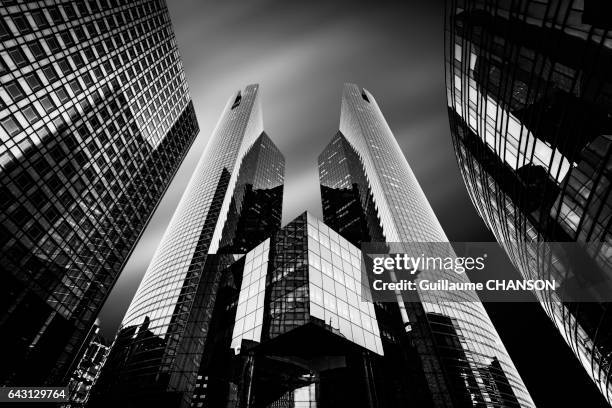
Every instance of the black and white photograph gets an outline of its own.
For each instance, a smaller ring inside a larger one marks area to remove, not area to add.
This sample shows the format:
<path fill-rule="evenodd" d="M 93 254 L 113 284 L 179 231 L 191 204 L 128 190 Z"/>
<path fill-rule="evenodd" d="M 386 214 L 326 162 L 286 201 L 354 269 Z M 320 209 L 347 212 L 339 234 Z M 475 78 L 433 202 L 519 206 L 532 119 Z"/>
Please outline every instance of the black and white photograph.
<path fill-rule="evenodd" d="M 612 408 L 612 0 L 0 0 L 0 406 L 82 408 Z"/>

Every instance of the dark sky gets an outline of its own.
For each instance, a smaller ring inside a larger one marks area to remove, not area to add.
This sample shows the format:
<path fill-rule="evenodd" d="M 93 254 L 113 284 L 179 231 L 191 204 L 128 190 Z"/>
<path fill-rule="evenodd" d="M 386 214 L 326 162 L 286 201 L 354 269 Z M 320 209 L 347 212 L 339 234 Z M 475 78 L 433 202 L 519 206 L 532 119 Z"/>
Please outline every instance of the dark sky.
<path fill-rule="evenodd" d="M 266 131 L 285 156 L 287 162 L 283 220 L 285 224 L 306 209 L 320 216 L 321 212 L 316 163 L 317 156 L 338 129 L 341 91 L 344 82 L 353 82 L 368 89 L 375 97 L 432 206 L 451 241 L 490 241 L 491 237 L 469 201 L 454 158 L 446 111 L 443 54 L 443 1 L 367 1 L 269 0 L 253 1 L 167 0 L 200 127 L 200 134 L 134 252 L 100 316 L 105 336 L 112 338 L 143 275 L 230 93 L 251 83 L 259 83 Z M 495 306 L 490 312 L 520 372 L 540 407 L 566 406 L 569 397 L 559 398 L 559 384 L 578 392 L 582 398 L 595 397 L 586 407 L 597 407 L 600 401 L 589 381 L 535 304 L 518 307 Z M 557 385 L 541 383 L 543 378 L 553 378 Z"/>

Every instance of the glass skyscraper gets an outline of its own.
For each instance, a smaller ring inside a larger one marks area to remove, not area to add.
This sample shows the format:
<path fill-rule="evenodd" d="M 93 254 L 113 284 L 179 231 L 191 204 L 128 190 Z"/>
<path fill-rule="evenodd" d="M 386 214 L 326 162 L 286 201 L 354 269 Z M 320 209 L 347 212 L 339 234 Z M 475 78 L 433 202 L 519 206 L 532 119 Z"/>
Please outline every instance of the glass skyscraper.
<path fill-rule="evenodd" d="M 243 407 L 315 407 L 319 406 L 396 407 L 413 405 L 423 407 L 533 407 L 533 403 L 476 295 L 468 292 L 463 297 L 440 299 L 425 295 L 417 302 L 367 302 L 363 297 L 362 256 L 358 246 L 365 242 L 446 242 L 446 238 L 371 94 L 355 85 L 344 86 L 340 131 L 319 158 L 325 224 L 306 212 L 281 228 L 284 158 L 263 130 L 257 85 L 253 85 L 231 96 L 206 150 L 123 321 L 90 400 L 93 407 L 121 404 L 141 407 L 159 404 L 170 407 L 238 406 Z"/>
<path fill-rule="evenodd" d="M 106 406 L 114 400 L 139 406 L 162 403 L 166 406 L 188 406 L 197 378 L 198 369 L 219 284 L 219 272 L 223 266 L 238 260 L 280 226 L 284 175 L 284 158 L 263 130 L 262 113 L 257 85 L 250 85 L 230 97 L 201 159 L 128 310 L 99 381 L 93 391 L 92 404 Z"/>
<path fill-rule="evenodd" d="M 603 284 L 604 292 L 610 294 L 612 196 L 609 191 L 612 147 L 612 19 L 609 2 L 524 0 L 505 4 L 486 1 L 455 0 L 446 2 L 446 77 L 450 124 L 457 160 L 472 202 L 520 273 L 527 279 L 556 277 L 561 284 L 557 293 L 536 293 L 544 309 L 608 401 L 612 403 L 612 316 L 607 303 L 594 301 L 587 303 L 568 301 L 563 295 L 570 286 L 586 287 Z M 565 249 L 570 245 L 552 247 L 547 242 L 575 243 L 570 255 Z"/>
<path fill-rule="evenodd" d="M 496 357 L 486 359 L 470 350 L 455 317 L 439 313 L 427 313 L 423 318 L 431 327 L 443 367 L 432 360 L 422 364 L 421 357 L 433 343 L 405 333 L 398 305 L 371 302 L 362 299 L 362 257 L 360 249 L 309 213 L 303 213 L 236 261 L 218 264 L 219 283 L 197 380 L 190 406 L 291 407 L 345 406 L 358 407 L 470 407 L 474 406 L 509 407 L 532 406 L 514 373 Z M 432 395 L 431 382 L 446 382 L 445 395 Z M 498 351 L 500 358 L 508 359 Z"/>
<path fill-rule="evenodd" d="M 319 157 L 319 170 L 325 222 L 332 225 L 349 223 L 362 226 L 343 230 L 342 234 L 355 244 L 367 242 L 386 242 L 395 247 L 414 242 L 439 243 L 448 241 L 443 231 L 372 94 L 354 84 L 346 84 L 343 91 L 339 132 Z M 475 406 L 479 404 L 509 406 L 533 406 L 533 402 L 476 294 L 467 291 L 453 295 L 446 293 L 418 293 L 418 301 L 400 302 L 394 306 L 386 304 L 386 308 L 397 307 L 406 330 L 398 334 L 417 344 L 418 360 L 433 402 L 437 406 Z M 390 348 L 396 347 L 397 339 L 393 336 L 383 337 L 383 344 Z M 448 277 L 439 271 L 435 277 L 457 280 L 458 276 Z M 450 248 L 448 253 L 439 255 L 452 255 Z"/>
<path fill-rule="evenodd" d="M 0 383 L 10 385 L 63 385 L 104 301 L 144 228 L 197 134 L 198 128 L 165 2 L 161 0 L 38 2 L 3 1 L 0 10 L 0 330 Z"/>

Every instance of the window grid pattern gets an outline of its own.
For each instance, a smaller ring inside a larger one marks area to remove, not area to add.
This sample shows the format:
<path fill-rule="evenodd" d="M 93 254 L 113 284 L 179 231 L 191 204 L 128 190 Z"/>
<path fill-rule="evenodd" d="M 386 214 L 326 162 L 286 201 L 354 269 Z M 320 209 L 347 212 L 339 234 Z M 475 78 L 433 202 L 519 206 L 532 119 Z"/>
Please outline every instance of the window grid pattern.
<path fill-rule="evenodd" d="M 201 250 L 198 245 L 208 213 L 215 206 L 220 207 L 232 197 L 231 190 L 226 186 L 232 182 L 227 180 L 228 176 L 236 180 L 236 167 L 240 162 L 239 158 L 261 133 L 263 125 L 259 111 L 259 100 L 257 96 L 257 85 L 246 87 L 240 106 L 235 109 L 229 109 L 235 97 L 230 98 L 217 126 L 180 203 L 126 314 L 121 326 L 136 325 L 147 315 L 154 323 L 150 326 L 158 335 L 163 335 L 177 305 L 176 300 L 182 291 L 186 275 L 197 258 L 202 265 L 209 248 L 211 237 Z M 213 220 L 211 228 L 216 228 L 217 220 Z M 221 186 L 221 195 L 217 190 Z M 218 207 L 216 212 L 222 213 Z"/>
<path fill-rule="evenodd" d="M 375 98 L 368 91 L 353 84 L 346 84 L 343 91 L 340 125 L 340 131 L 359 155 L 380 220 L 384 236 L 388 242 L 444 242 L 448 241 L 436 217 L 379 108 Z M 495 359 L 499 360 L 515 394 L 522 406 L 533 406 L 533 402 L 497 333 L 476 294 L 467 292 L 450 299 L 441 299 L 432 293 L 419 293 L 425 312 L 442 315 L 452 319 L 456 324 L 462 340 L 458 345 L 471 361 L 470 370 L 476 378 L 481 377 L 477 367 L 488 366 Z M 487 395 L 482 382 L 477 382 L 474 392 Z M 457 275 L 446 276 L 444 272 L 438 272 L 430 277 L 457 279 Z"/>
<path fill-rule="evenodd" d="M 552 275 L 559 281 L 571 278 L 571 267 L 555 258 L 551 269 L 548 262 L 554 255 L 544 241 L 560 241 L 585 243 L 585 253 L 605 272 L 612 264 L 612 238 L 610 233 L 612 218 L 612 200 L 610 181 L 612 146 L 610 117 L 612 109 L 612 36 L 608 30 L 588 24 L 583 2 L 522 1 L 504 5 L 483 1 L 448 1 L 446 16 L 446 83 L 452 136 L 459 167 L 473 204 L 522 275 L 529 279 L 546 279 Z M 612 349 L 611 314 L 605 304 L 563 304 L 555 294 L 551 297 L 536 293 L 542 306 L 608 401 L 612 401 L 612 387 L 609 355 Z"/>
<path fill-rule="evenodd" d="M 247 340 L 260 342 L 263 322 L 266 280 L 268 269 L 268 264 L 270 239 L 266 239 L 246 255 L 244 268 L 232 337 L 231 348 L 239 354 L 241 346 L 243 340 Z"/>
<path fill-rule="evenodd" d="M 21 314 L 34 315 L 27 339 L 18 339 L 12 346 L 21 362 L 30 359 L 17 351 L 24 349 L 38 369 L 22 368 L 30 374 L 29 384 L 48 381 L 61 381 L 122 267 L 196 135 L 198 128 L 165 2 L 156 0 L 125 2 L 100 0 L 84 2 L 5 2 L 0 9 L 0 169 L 0 223 L 3 287 L 14 306 L 3 318 L 4 329 L 10 332 L 13 324 L 22 324 Z M 10 381 L 19 381 L 20 374 L 13 372 Z"/>
<path fill-rule="evenodd" d="M 202 329 L 207 319 L 206 299 L 215 291 L 216 281 L 206 274 L 215 257 L 208 257 L 217 249 L 211 247 L 211 242 L 219 240 L 230 208 L 243 159 L 263 131 L 263 123 L 257 85 L 251 85 L 233 94 L 228 101 L 194 173 L 123 320 L 117 342 L 110 351 L 116 364 L 101 373 L 105 378 L 105 387 L 116 388 L 131 396 L 135 389 L 119 383 L 112 378 L 122 378 L 126 384 L 138 383 L 140 387 L 148 387 L 168 397 L 176 391 L 187 404 L 191 398 L 189 393 L 195 385 L 199 360 L 206 334 Z M 121 355 L 130 350 L 143 350 L 132 359 L 121 359 Z M 99 394 L 102 398 L 107 391 L 101 390 Z"/>
<path fill-rule="evenodd" d="M 324 221 L 332 228 L 355 245 L 359 245 L 363 241 L 371 242 L 385 241 L 380 221 L 373 197 L 368 185 L 362 162 L 359 158 L 358 154 L 342 134 L 338 132 L 318 157 L 319 174 Z"/>
<path fill-rule="evenodd" d="M 246 255 L 244 272 L 233 331 L 231 347 L 239 354 L 243 340 L 260 342 L 275 338 L 307 324 L 314 318 L 321 322 L 327 330 L 379 355 L 384 355 L 373 303 L 361 300 L 361 253 L 356 247 L 309 213 L 303 213 Z"/>
<path fill-rule="evenodd" d="M 306 225 L 305 216 L 299 216 L 272 236 L 271 244 L 270 264 L 266 290 L 268 298 L 264 318 L 264 340 L 274 339 L 309 323 L 308 264 Z"/>
<path fill-rule="evenodd" d="M 312 215 L 307 212 L 307 217 L 309 281 L 309 300 L 310 316 L 318 318 L 322 320 L 336 332 L 360 346 L 380 355 L 384 354 L 381 341 L 380 334 L 373 303 L 363 300 L 362 294 L 364 290 L 368 290 L 367 283 L 362 282 L 361 259 L 361 253 L 359 249 Z"/>
<path fill-rule="evenodd" d="M 244 157 L 240 166 L 240 170 L 229 209 L 229 213 L 219 240 L 214 240 L 210 252 L 235 253 L 245 253 L 258 244 L 272 232 L 281 227 L 285 160 L 281 153 L 270 138 L 263 132 Z"/>

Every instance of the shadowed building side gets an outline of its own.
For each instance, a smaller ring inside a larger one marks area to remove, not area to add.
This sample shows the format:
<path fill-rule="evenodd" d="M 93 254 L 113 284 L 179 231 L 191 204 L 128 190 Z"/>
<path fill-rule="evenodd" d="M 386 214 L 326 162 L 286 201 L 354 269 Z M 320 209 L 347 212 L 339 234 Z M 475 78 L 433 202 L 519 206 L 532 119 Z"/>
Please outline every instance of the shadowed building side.
<path fill-rule="evenodd" d="M 272 141 L 266 134 L 262 132 L 242 161 L 241 166 L 229 211 L 217 252 L 228 253 L 245 253 L 263 240 L 262 231 L 273 231 L 280 227 L 282 216 L 282 206 L 284 171 L 284 158 Z"/>
<path fill-rule="evenodd" d="M 141 0 L 122 6 L 105 2 L 64 2 L 60 4 L 22 3 L 0 8 L 0 40 L 3 51 L 0 64 L 3 88 L 0 105 L 0 298 L 0 346 L 3 363 L 0 367 L 0 383 L 5 385 L 56 386 L 67 383 L 104 301 L 198 132 L 198 128 L 165 2 Z"/>

